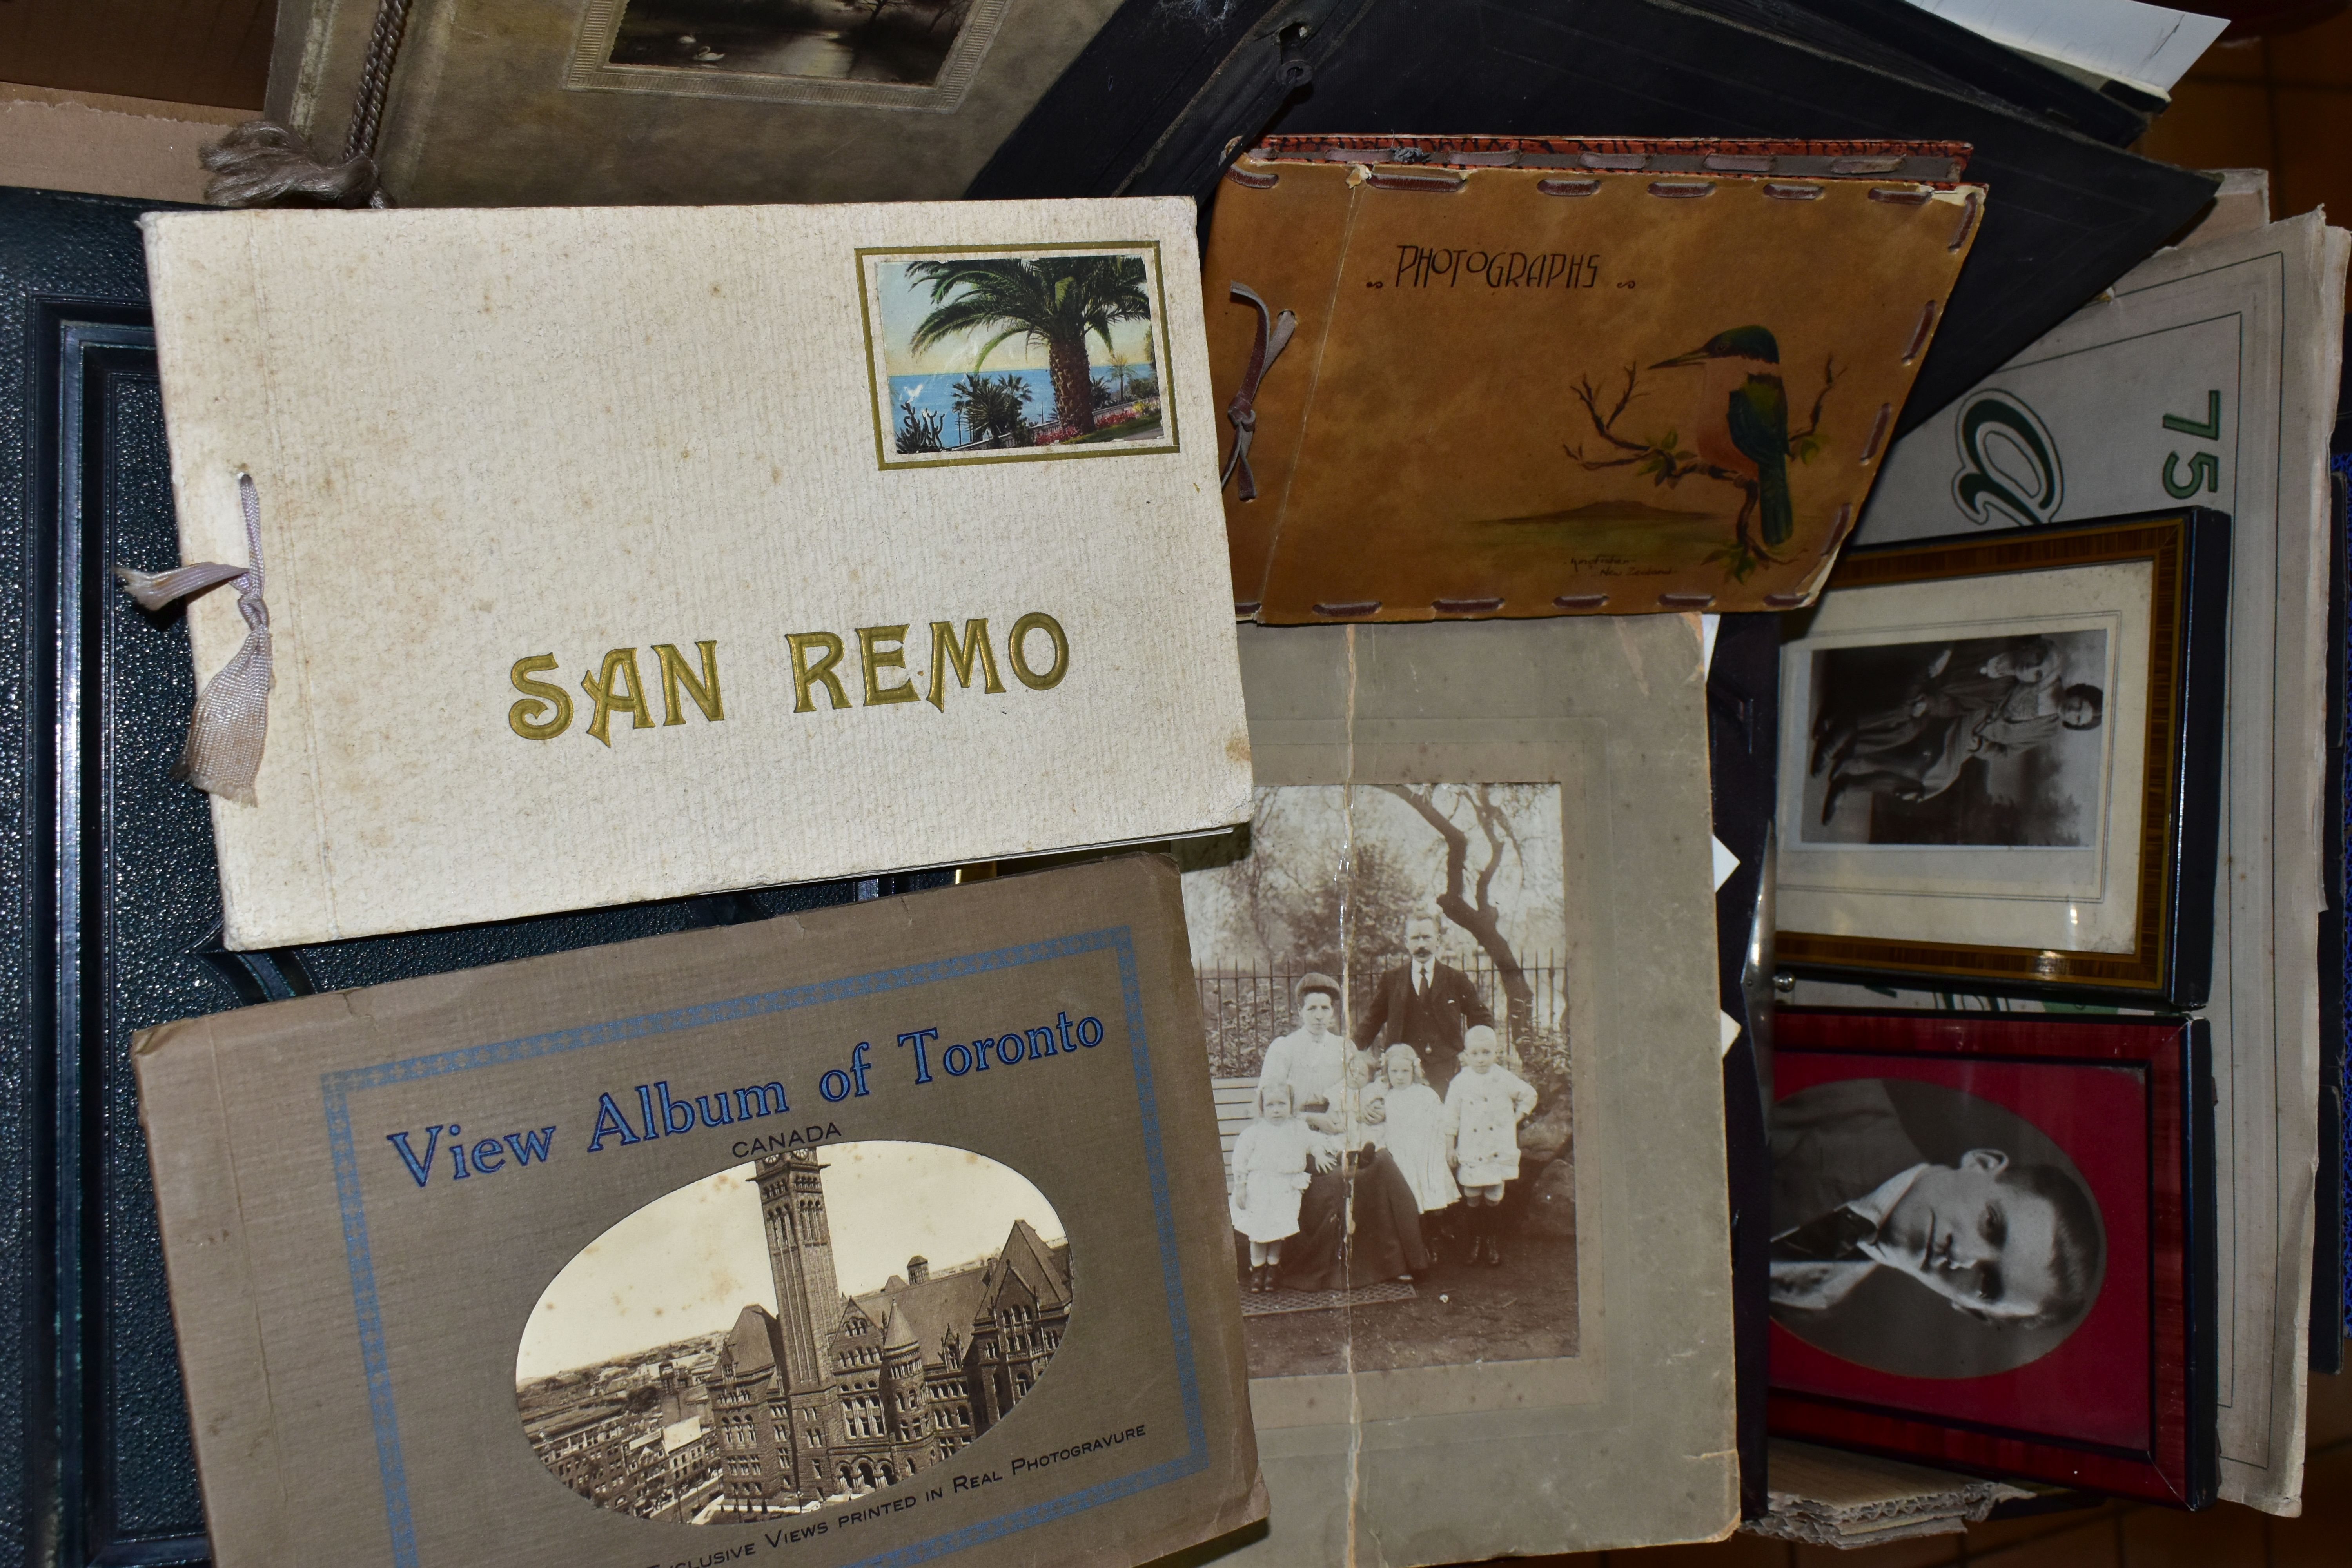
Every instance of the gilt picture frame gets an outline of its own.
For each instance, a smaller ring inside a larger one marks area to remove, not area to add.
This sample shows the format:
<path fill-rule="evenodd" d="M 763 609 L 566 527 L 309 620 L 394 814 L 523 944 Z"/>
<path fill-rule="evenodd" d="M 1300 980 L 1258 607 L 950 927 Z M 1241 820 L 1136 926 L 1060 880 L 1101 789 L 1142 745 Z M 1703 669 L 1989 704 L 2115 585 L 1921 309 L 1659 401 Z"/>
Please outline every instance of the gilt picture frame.
<path fill-rule="evenodd" d="M 2030 1015 L 1783 1008 L 1776 1015 L 1770 1424 L 1774 1435 L 1859 1447 L 1925 1464 L 2077 1487 L 2194 1509 L 2211 1501 L 2219 1481 L 2212 1140 L 2209 1026 L 2194 1018 L 2056 1020 Z M 1875 1217 L 1876 1232 L 1832 1258 L 1817 1209 L 1838 1201 Z M 1984 1266 L 2009 1269 L 1994 1300 L 1978 1301 L 1966 1288 Z"/>
<path fill-rule="evenodd" d="M 2224 760 L 2221 723 L 2229 522 L 2218 512 L 2189 509 L 1989 538 L 1935 540 L 1853 553 L 1839 565 L 1822 605 L 1785 629 L 1781 665 L 1780 779 L 1777 813 L 1778 962 L 1791 972 L 1853 979 L 1901 979 L 1982 992 L 2192 1008 L 2210 987 L 2214 871 Z"/>

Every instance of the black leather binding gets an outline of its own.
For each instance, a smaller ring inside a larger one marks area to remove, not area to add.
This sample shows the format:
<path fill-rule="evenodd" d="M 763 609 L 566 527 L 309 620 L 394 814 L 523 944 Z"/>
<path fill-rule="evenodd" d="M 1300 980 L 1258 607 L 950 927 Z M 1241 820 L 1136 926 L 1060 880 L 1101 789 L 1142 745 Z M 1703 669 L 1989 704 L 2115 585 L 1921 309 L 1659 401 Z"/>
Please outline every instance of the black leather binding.
<path fill-rule="evenodd" d="M 1866 33 L 1839 18 L 1863 16 L 1862 0 L 1827 0 L 1813 9 L 1779 0 L 1289 0 L 1271 6 L 1243 0 L 1223 10 L 1129 0 L 971 184 L 971 197 L 1190 194 L 1207 214 L 1223 170 L 1242 147 L 1265 132 L 1956 139 L 1974 144 L 1968 177 L 1991 186 L 1983 226 L 1897 429 L 1911 429 L 2140 261 L 2210 202 L 2216 180 L 2127 153 L 1995 94 L 1997 86 L 2047 107 L 2058 98 L 2018 85 L 2035 67 L 2020 55 L 2002 69 L 1975 47 L 1918 57 L 1934 30 L 1878 25 Z M 1306 86 L 1286 86 L 1280 72 L 1286 59 L 1309 68 Z M 1834 257 L 1822 258 L 1824 288 L 1839 287 Z"/>
<path fill-rule="evenodd" d="M 1770 925 L 1768 886 L 1777 772 L 1780 616 L 1757 614 L 1721 616 L 1707 682 L 1714 836 L 1739 862 L 1717 891 L 1720 1007 L 1741 1029 L 1723 1058 L 1727 1159 L 1731 1225 L 1737 1412 L 1743 1518 L 1758 1518 L 1769 1510 L 1766 1492 L 1770 1171 L 1765 1084 L 1772 1016 Z"/>
<path fill-rule="evenodd" d="M 22 1481 L 0 1486 L 0 1561 L 58 1568 L 203 1564 L 208 1557 L 128 1047 L 133 1029 L 233 1006 L 804 909 L 945 880 L 945 873 L 720 895 L 486 926 L 238 954 L 221 950 L 218 886 L 205 797 L 170 779 L 195 689 L 183 620 L 142 613 L 107 576 L 115 561 L 152 567 L 177 563 L 177 546 L 137 214 L 159 204 L 0 188 L 0 426 L 20 457 L 16 482 L 0 489 L 0 545 L 12 563 L 0 595 L 7 660 L 0 678 L 0 839 L 10 862 L 0 951 L 0 1471 Z"/>

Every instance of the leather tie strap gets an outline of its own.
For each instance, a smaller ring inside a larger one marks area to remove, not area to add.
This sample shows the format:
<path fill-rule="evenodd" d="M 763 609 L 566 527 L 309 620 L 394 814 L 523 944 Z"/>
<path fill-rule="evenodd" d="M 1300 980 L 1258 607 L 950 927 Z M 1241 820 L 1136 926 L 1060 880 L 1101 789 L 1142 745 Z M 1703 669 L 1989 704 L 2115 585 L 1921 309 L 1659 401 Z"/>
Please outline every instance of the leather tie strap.
<path fill-rule="evenodd" d="M 1239 388 L 1225 411 L 1236 432 L 1235 443 L 1221 475 L 1221 488 L 1239 474 L 1238 500 L 1246 502 L 1255 500 L 1257 492 L 1247 459 L 1255 427 L 1255 400 L 1263 378 L 1292 338 L 1297 325 L 1296 313 L 1286 309 L 1275 315 L 1255 292 L 1239 281 L 1229 283 L 1230 294 L 1252 307 L 1257 318 L 1252 353 Z"/>
<path fill-rule="evenodd" d="M 239 474 L 239 489 L 250 559 L 247 567 L 211 563 L 191 564 L 156 574 L 118 564 L 113 571 L 141 606 L 152 612 L 231 579 L 238 584 L 238 608 L 249 629 L 236 654 L 205 685 L 196 700 L 183 752 L 171 776 L 243 805 L 255 805 L 254 783 L 265 752 L 268 697 L 274 682 L 268 615 L 264 598 L 257 491 L 249 475 Z"/>

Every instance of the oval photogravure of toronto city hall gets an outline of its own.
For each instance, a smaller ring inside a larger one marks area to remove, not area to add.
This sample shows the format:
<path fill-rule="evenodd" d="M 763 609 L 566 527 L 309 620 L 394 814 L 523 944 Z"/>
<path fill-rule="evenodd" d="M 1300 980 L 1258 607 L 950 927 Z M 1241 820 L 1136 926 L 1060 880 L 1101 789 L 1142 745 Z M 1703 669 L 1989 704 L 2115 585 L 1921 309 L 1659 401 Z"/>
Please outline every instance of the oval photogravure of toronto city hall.
<path fill-rule="evenodd" d="M 866 1141 L 770 1152 L 685 1185 L 641 1207 L 583 1248 L 544 1289 L 520 1338 L 515 1369 L 518 1409 L 532 1447 L 558 1479 L 598 1506 L 653 1520 L 714 1525 L 794 1513 L 893 1486 L 948 1458 L 1003 1419 L 1043 1374 L 1066 1329 L 1074 1295 L 1065 1227 L 1034 1186 L 1011 1168 L 965 1151 L 926 1143 Z"/>

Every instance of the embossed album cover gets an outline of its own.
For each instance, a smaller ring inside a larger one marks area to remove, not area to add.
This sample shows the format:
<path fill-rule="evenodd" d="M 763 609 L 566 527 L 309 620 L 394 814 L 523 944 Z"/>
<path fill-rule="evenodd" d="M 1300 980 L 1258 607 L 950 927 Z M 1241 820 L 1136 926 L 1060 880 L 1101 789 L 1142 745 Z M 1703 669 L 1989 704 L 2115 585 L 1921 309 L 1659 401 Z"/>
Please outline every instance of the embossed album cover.
<path fill-rule="evenodd" d="M 1217 490 L 1191 203 L 1160 199 L 812 207 L 192 213 L 146 219 L 183 561 L 248 568 L 239 586 L 193 599 L 188 620 L 200 679 L 261 651 L 268 736 L 243 789 L 216 790 L 215 818 L 231 948 L 329 940 L 701 892 L 1180 837 L 1245 819 L 1251 775 Z"/>
<path fill-rule="evenodd" d="M 1213 1117 L 1175 869 L 1163 858 L 1110 862 L 247 1009 L 161 1026 L 136 1037 L 136 1064 L 213 1551 L 221 1568 L 293 1563 L 456 1568 L 488 1562 L 602 1568 L 664 1563 L 1055 1563 L 1127 1568 L 1237 1530 L 1263 1515 Z"/>
<path fill-rule="evenodd" d="M 1224 174 L 1203 270 L 1237 616 L 1270 624 L 1789 608 L 1811 602 L 1858 515 L 1978 230 L 1988 189 L 1958 182 L 1969 149 L 1954 142 L 1299 135 L 1268 138 Z"/>

